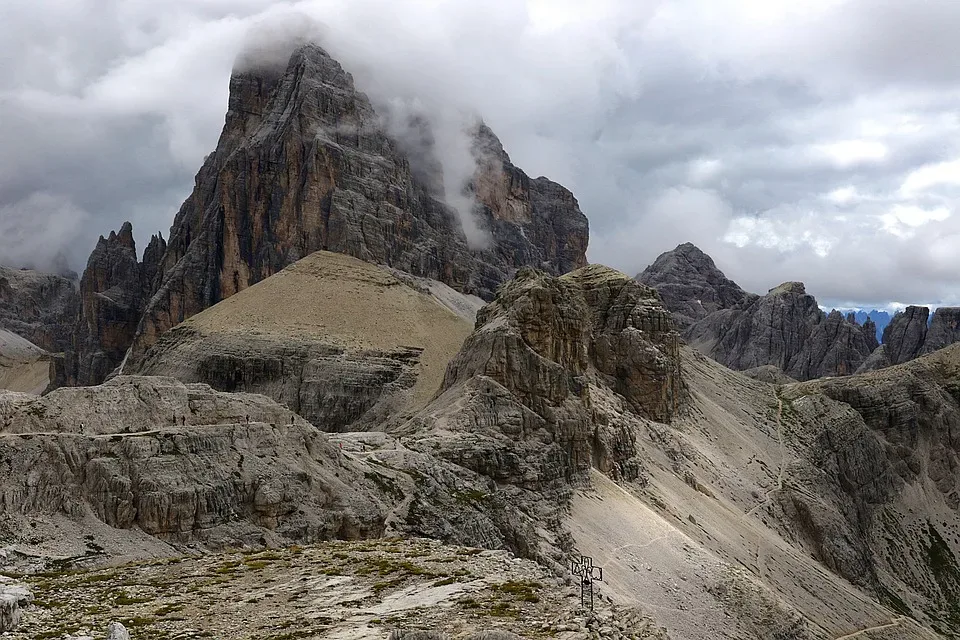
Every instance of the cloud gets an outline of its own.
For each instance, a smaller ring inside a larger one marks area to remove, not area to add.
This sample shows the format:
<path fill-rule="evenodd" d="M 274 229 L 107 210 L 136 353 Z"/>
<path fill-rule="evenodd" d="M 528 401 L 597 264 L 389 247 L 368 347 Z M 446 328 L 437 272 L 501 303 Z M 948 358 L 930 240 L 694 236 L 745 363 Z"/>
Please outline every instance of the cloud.
<path fill-rule="evenodd" d="M 0 263 L 24 259 L 13 239 L 35 231 L 43 240 L 32 251 L 53 257 L 65 246 L 79 269 L 98 236 L 132 218 L 141 247 L 150 233 L 168 228 L 205 155 L 213 150 L 223 122 L 230 69 L 252 33 L 264 36 L 256 58 L 283 57 L 270 30 L 296 23 L 290 39 L 318 35 L 403 138 L 403 115 L 413 111 L 432 121 L 435 151 L 443 157 L 446 198 L 456 201 L 470 161 L 462 126 L 477 114 L 498 134 L 515 163 L 533 176 L 546 175 L 572 189 L 592 224 L 590 259 L 636 273 L 663 251 L 685 240 L 697 243 L 733 278 L 749 289 L 762 292 L 784 280 L 803 280 L 818 299 L 872 304 L 913 300 L 960 305 L 960 178 L 960 5 L 952 0 L 906 3 L 896 0 L 601 0 L 587 4 L 573 0 L 412 0 L 400 4 L 376 0 L 172 0 L 161 4 L 134 0 L 38 0 L 5 5 L 0 23 L 0 67 L 0 213 Z M 455 202 L 468 226 L 470 201 Z M 47 224 L 30 226 L 26 210 Z"/>

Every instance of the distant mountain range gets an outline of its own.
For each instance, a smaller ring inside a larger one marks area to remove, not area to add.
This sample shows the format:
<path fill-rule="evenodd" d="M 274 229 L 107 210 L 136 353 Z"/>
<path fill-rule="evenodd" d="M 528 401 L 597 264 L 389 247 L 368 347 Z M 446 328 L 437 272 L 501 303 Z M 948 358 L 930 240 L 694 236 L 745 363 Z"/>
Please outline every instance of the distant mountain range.
<path fill-rule="evenodd" d="M 707 356 L 729 367 L 760 379 L 799 380 L 850 375 L 906 362 L 960 340 L 960 308 L 940 307 L 932 315 L 928 307 L 909 306 L 893 315 L 879 310 L 824 311 L 800 281 L 782 283 L 762 295 L 746 292 L 717 268 L 711 257 L 689 242 L 661 255 L 636 278 L 641 282 L 656 288 L 686 341 Z"/>
<path fill-rule="evenodd" d="M 836 309 L 844 313 L 854 312 L 855 321 L 862 326 L 868 318 L 876 325 L 876 330 L 877 340 L 881 341 L 884 328 L 890 323 L 892 316 L 887 312 L 874 309 L 868 312 L 858 309 Z"/>

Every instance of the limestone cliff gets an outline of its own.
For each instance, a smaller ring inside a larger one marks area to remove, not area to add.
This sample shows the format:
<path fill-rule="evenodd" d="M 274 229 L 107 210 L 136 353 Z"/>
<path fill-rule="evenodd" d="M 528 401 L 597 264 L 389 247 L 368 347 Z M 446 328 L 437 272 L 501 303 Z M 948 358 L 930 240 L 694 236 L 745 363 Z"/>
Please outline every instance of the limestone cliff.
<path fill-rule="evenodd" d="M 100 522 L 115 530 L 143 532 L 171 542 L 199 541 L 214 545 L 263 540 L 308 540 L 376 536 L 383 530 L 384 508 L 372 495 L 362 467 L 346 462 L 320 432 L 295 415 L 262 396 L 218 393 L 203 385 L 187 385 L 165 378 L 118 377 L 101 386 L 60 389 L 41 397 L 0 392 L 0 492 L 5 506 L 0 531 L 30 531 L 39 542 L 55 533 L 64 520 Z"/>
<path fill-rule="evenodd" d="M 725 365 L 738 370 L 746 370 L 769 365 L 775 366 L 793 379 L 804 380 L 826 376 L 848 375 L 854 373 L 871 352 L 871 330 L 849 321 L 836 311 L 828 315 L 822 312 L 813 296 L 807 294 L 802 283 L 784 283 L 762 296 L 749 295 L 739 306 L 714 312 L 690 326 L 686 334 L 690 344 Z"/>
<path fill-rule="evenodd" d="M 902 311 L 897 312 L 885 328 L 883 334 L 883 345 L 876 349 L 860 368 L 861 373 L 911 361 L 920 356 L 934 352 L 960 340 L 960 308 L 952 307 L 941 307 L 935 310 L 931 319 L 929 308 L 920 306 L 908 306 Z"/>
<path fill-rule="evenodd" d="M 159 261 L 165 249 L 165 243 L 161 236 L 154 235 L 144 254 L 143 262 L 139 262 L 130 222 L 125 222 L 118 233 L 112 231 L 108 237 L 101 236 L 89 259 L 80 282 L 80 304 L 77 318 L 73 324 L 70 341 L 63 358 L 56 361 L 52 387 L 100 384 L 122 362 L 136 331 L 152 283 L 156 276 Z"/>
<path fill-rule="evenodd" d="M 76 282 L 62 276 L 30 270 L 9 268 L 0 266 L 0 328 L 16 334 L 44 350 L 53 353 L 62 352 L 70 343 L 71 330 L 78 311 L 79 303 Z"/>
<path fill-rule="evenodd" d="M 480 126 L 475 151 L 481 161 L 473 189 L 478 202 L 478 226 L 492 238 L 488 247 L 471 251 L 455 211 L 436 192 L 436 180 L 412 168 L 413 160 L 388 133 L 367 97 L 355 88 L 352 76 L 318 46 L 306 45 L 296 49 L 284 67 L 248 65 L 239 67 L 231 77 L 229 108 L 220 141 L 197 175 L 195 189 L 175 218 L 167 247 L 137 332 L 131 356 L 136 362 L 161 334 L 183 320 L 273 274 L 310 253 L 323 248 L 444 282 L 457 290 L 487 298 L 520 266 L 531 264 L 558 273 L 584 265 L 588 226 L 572 193 L 544 178 L 531 179 L 511 164 L 491 131 Z"/>

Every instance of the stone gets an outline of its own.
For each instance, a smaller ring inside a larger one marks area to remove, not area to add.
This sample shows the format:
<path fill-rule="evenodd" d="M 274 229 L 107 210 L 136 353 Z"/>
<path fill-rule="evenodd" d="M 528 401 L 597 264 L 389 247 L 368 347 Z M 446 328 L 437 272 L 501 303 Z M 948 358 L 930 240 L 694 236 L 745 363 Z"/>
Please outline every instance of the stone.
<path fill-rule="evenodd" d="M 883 332 L 884 353 L 891 365 L 901 364 L 917 357 L 922 351 L 927 331 L 927 323 L 930 310 L 926 307 L 909 306 L 903 311 L 897 312 Z"/>
<path fill-rule="evenodd" d="M 195 316 L 161 336 L 137 365 L 125 365 L 125 374 L 172 376 L 187 383 L 201 382 L 221 391 L 265 394 L 325 431 L 359 431 L 382 428 L 387 420 L 422 409 L 438 390 L 446 367 L 473 328 L 481 299 L 463 295 L 436 281 L 418 281 L 348 256 L 320 251 L 305 258 L 272 277 Z M 298 299 L 297 304 L 284 304 L 289 299 Z"/>
<path fill-rule="evenodd" d="M 120 622 L 111 622 L 107 628 L 107 640 L 130 640 L 130 635 L 125 627 Z"/>
<path fill-rule="evenodd" d="M 135 333 L 149 290 L 150 271 L 155 272 L 156 264 L 139 263 L 131 223 L 125 222 L 118 233 L 112 231 L 106 239 L 102 235 L 89 259 L 80 282 L 80 312 L 71 337 L 71 343 L 55 375 L 54 386 L 98 385 L 122 362 Z M 156 261 L 162 245 L 156 235 L 144 257 L 152 262 Z"/>
<path fill-rule="evenodd" d="M 22 614 L 22 609 L 30 604 L 33 598 L 31 591 L 24 585 L 20 584 L 5 576 L 0 575 L 0 633 L 15 630 L 19 625 Z"/>
<path fill-rule="evenodd" d="M 347 460 L 320 431 L 263 396 L 219 393 L 204 385 L 187 385 L 168 378 L 119 376 L 98 387 L 62 388 L 39 398 L 9 393 L 0 395 L 0 495 L 10 522 L 29 530 L 28 522 L 49 513 L 64 520 L 91 516 L 117 530 L 137 529 L 167 541 L 199 541 L 209 544 L 245 537 L 292 541 L 378 535 L 382 532 L 385 506 L 379 500 L 380 489 L 364 476 L 365 465 Z"/>
<path fill-rule="evenodd" d="M 687 342 L 710 357 L 727 366 L 767 381 L 784 380 L 766 368 L 773 366 L 787 379 L 808 380 L 820 377 L 850 375 L 857 371 L 877 347 L 876 326 L 872 321 L 860 326 L 854 313 L 844 317 L 838 310 L 825 315 L 801 282 L 786 282 L 770 290 L 763 296 L 746 293 L 719 270 L 712 259 L 692 244 L 686 243 L 661 256 L 636 278 L 657 288 Z"/>
<path fill-rule="evenodd" d="M 718 310 L 732 308 L 743 302 L 747 295 L 736 283 L 728 279 L 716 266 L 712 258 L 690 243 L 683 243 L 673 250 L 662 254 L 636 278 L 641 282 L 656 289 L 667 308 L 672 312 L 678 329 L 682 332 L 695 322 Z"/>
<path fill-rule="evenodd" d="M 285 66 L 239 65 L 230 80 L 229 108 L 220 141 L 197 175 L 196 187 L 177 215 L 131 350 L 131 362 L 137 362 L 162 333 L 191 316 L 272 275 L 310 253 L 324 248 L 444 283 L 461 292 L 491 299 L 497 286 L 523 265 L 536 265 L 558 274 L 584 265 L 589 227 L 572 193 L 544 178 L 531 179 L 513 165 L 492 132 L 481 124 L 473 132 L 478 169 L 469 192 L 475 195 L 478 227 L 491 239 L 487 247 L 471 249 L 455 210 L 436 189 L 436 182 L 412 166 L 418 164 L 384 128 L 383 120 L 346 71 L 320 47 L 308 44 L 296 48 Z"/>
<path fill-rule="evenodd" d="M 527 267 L 499 290 L 497 298 L 478 312 L 477 327 L 448 367 L 438 397 L 409 422 L 391 428 L 391 434 L 401 437 L 405 446 L 444 461 L 478 476 L 471 483 L 478 488 L 477 504 L 496 529 L 488 533 L 516 554 L 563 566 L 565 562 L 555 548 L 541 543 L 536 530 L 553 530 L 562 535 L 556 526 L 574 483 L 585 481 L 592 466 L 617 478 L 634 479 L 639 473 L 629 420 L 650 419 L 668 421 L 679 412 L 686 396 L 679 365 L 679 337 L 654 290 L 610 268 L 592 265 L 558 278 Z M 451 534 L 422 528 L 423 534 L 441 538 Z M 419 500 L 416 508 L 432 514 Z"/>
<path fill-rule="evenodd" d="M 51 354 L 61 352 L 70 344 L 70 333 L 80 305 L 76 281 L 63 276 L 23 269 L 16 269 L 0 266 L 0 328 L 12 332 Z"/>
<path fill-rule="evenodd" d="M 926 354 L 943 348 L 960 340 L 960 307 L 939 307 L 934 312 L 921 349 L 921 354 Z"/>

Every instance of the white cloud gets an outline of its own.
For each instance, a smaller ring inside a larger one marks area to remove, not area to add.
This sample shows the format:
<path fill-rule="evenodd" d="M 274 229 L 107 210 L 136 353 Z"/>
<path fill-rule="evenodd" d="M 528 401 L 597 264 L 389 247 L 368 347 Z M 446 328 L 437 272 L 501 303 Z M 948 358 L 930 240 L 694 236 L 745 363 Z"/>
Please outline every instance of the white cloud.
<path fill-rule="evenodd" d="M 887 158 L 889 150 L 882 142 L 871 140 L 853 139 L 815 145 L 814 152 L 835 164 L 838 168 L 847 169 L 863 163 L 878 162 Z"/>
<path fill-rule="evenodd" d="M 900 188 L 900 192 L 904 197 L 908 197 L 923 193 L 936 186 L 947 185 L 960 185 L 960 159 L 930 164 L 921 167 L 910 172 L 904 180 Z"/>

